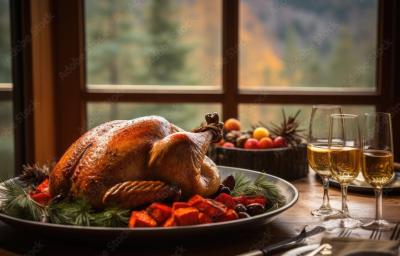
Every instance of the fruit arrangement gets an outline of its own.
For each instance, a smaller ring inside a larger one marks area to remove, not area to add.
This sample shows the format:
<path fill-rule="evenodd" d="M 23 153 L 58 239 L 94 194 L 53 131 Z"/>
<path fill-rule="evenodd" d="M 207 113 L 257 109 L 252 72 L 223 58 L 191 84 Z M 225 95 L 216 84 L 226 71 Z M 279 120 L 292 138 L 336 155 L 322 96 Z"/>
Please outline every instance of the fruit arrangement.
<path fill-rule="evenodd" d="M 16 180 L 3 181 L 0 191 L 0 212 L 14 217 L 43 222 L 68 225 L 85 226 L 118 227 L 136 228 L 141 227 L 169 227 L 195 225 L 222 222 L 251 217 L 279 207 L 285 203 L 285 199 L 277 187 L 262 176 L 253 181 L 240 173 L 229 176 L 224 180 L 215 194 L 207 198 L 197 195 L 193 195 L 187 200 L 157 201 L 131 209 L 121 209 L 116 207 L 99 210 L 94 208 L 84 200 L 51 198 L 49 192 L 49 180 L 45 170 L 39 167 L 29 168 Z"/>
<path fill-rule="evenodd" d="M 287 119 L 284 110 L 282 110 L 283 120 L 280 125 L 277 125 L 272 123 L 270 127 L 260 122 L 249 131 L 241 131 L 241 124 L 239 120 L 232 118 L 229 119 L 224 122 L 224 137 L 219 143 L 220 146 L 227 148 L 261 149 L 282 148 L 291 146 L 291 148 L 303 142 L 304 140 L 301 134 L 304 130 L 300 129 L 300 123 L 297 119 L 300 112 L 299 109 L 294 116 L 289 116 Z"/>

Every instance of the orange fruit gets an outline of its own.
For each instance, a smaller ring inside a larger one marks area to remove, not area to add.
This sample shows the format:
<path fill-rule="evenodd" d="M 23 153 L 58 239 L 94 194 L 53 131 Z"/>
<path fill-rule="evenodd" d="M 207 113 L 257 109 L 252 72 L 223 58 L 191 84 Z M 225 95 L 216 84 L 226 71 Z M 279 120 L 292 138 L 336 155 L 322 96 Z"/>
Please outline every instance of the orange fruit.
<path fill-rule="evenodd" d="M 263 149 L 272 148 L 274 147 L 274 144 L 273 140 L 269 137 L 266 137 L 262 138 L 259 142 L 259 147 Z"/>
<path fill-rule="evenodd" d="M 253 132 L 253 138 L 258 139 L 256 140 L 261 140 L 262 138 L 270 136 L 269 135 L 269 131 L 265 128 L 263 127 L 260 127 L 256 128 Z"/>
<path fill-rule="evenodd" d="M 231 119 L 226 120 L 224 124 L 224 129 L 227 131 L 237 130 L 238 132 L 240 129 L 240 121 L 234 118 L 229 118 Z"/>

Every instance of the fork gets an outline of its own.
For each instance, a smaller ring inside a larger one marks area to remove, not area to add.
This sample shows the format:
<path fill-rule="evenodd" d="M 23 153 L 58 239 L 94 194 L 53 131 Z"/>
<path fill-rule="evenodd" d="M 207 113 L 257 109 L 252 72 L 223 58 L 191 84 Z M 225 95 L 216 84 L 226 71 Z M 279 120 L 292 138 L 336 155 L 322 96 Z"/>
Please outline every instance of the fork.
<path fill-rule="evenodd" d="M 398 240 L 400 237 L 400 230 L 399 223 L 397 223 L 395 227 L 391 236 L 390 235 L 390 240 Z"/>
<path fill-rule="evenodd" d="M 380 239 L 382 235 L 382 230 L 373 230 L 369 238 L 369 239 L 376 240 L 380 240 Z"/>
<path fill-rule="evenodd" d="M 346 229 L 344 229 L 340 232 L 339 237 L 350 237 L 350 236 L 352 232 L 352 230 L 348 229 L 344 228 Z"/>

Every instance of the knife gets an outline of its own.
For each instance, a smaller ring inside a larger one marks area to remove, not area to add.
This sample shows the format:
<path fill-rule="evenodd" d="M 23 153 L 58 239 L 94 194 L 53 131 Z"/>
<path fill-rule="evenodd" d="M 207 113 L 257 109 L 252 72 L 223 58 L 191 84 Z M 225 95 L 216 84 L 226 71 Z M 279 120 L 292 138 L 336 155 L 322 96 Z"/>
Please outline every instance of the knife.
<path fill-rule="evenodd" d="M 310 237 L 325 231 L 325 227 L 318 226 L 313 229 L 309 231 L 305 231 L 305 227 L 300 234 L 295 237 L 287 239 L 282 241 L 265 247 L 261 249 L 255 250 L 243 254 L 237 255 L 240 256 L 265 256 L 275 251 L 279 250 L 301 243 L 305 238 Z"/>

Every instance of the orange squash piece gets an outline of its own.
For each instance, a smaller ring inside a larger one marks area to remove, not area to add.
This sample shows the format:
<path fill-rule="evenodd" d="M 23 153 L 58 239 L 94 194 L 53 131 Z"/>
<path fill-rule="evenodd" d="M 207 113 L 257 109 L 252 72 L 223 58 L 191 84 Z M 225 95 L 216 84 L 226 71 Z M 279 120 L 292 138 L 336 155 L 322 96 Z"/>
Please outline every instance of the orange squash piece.
<path fill-rule="evenodd" d="M 175 220 L 174 216 L 171 216 L 171 217 L 167 219 L 163 225 L 163 227 L 172 227 L 177 225 Z"/>
<path fill-rule="evenodd" d="M 131 217 L 129 221 L 129 226 L 130 228 L 141 227 L 155 227 L 157 226 L 157 222 L 151 217 L 148 215 L 146 211 L 133 211 L 131 215 Z"/>
<path fill-rule="evenodd" d="M 205 214 L 211 218 L 214 218 L 222 215 L 226 212 L 227 208 L 223 204 L 209 199 L 204 199 L 206 200 L 198 200 L 193 203 L 193 207 L 197 208 L 197 209 Z"/>
<path fill-rule="evenodd" d="M 172 211 L 174 211 L 180 208 L 187 208 L 191 206 L 188 203 L 184 202 L 174 202 L 172 206 Z"/>
<path fill-rule="evenodd" d="M 198 216 L 199 222 L 199 224 L 203 224 L 212 223 L 212 219 L 208 216 L 205 214 L 201 212 L 200 211 Z"/>
<path fill-rule="evenodd" d="M 168 206 L 160 203 L 154 202 L 156 203 L 152 203 L 146 210 L 149 215 L 159 224 L 161 224 L 165 222 L 171 215 L 172 213 L 172 211 L 171 207 Z"/>
<path fill-rule="evenodd" d="M 177 225 L 182 226 L 190 225 L 194 225 L 199 223 L 199 213 L 198 209 L 191 207 L 187 207 L 189 208 L 180 208 L 174 211 L 174 217 L 177 224 Z"/>
<path fill-rule="evenodd" d="M 235 210 L 231 209 L 228 209 L 224 214 L 217 217 L 216 220 L 218 222 L 229 221 L 238 219 L 239 217 Z"/>

